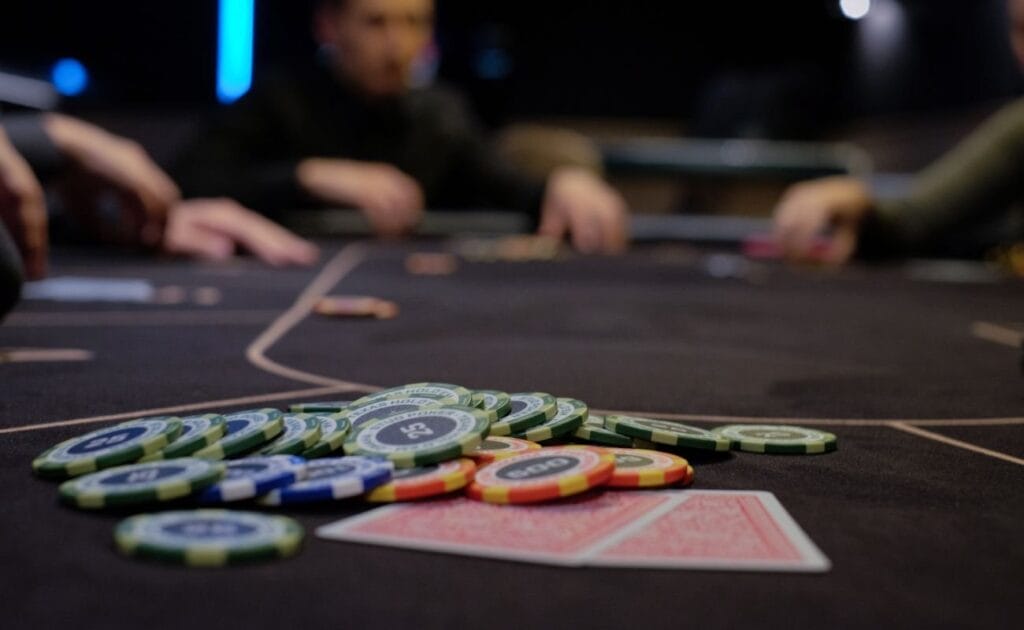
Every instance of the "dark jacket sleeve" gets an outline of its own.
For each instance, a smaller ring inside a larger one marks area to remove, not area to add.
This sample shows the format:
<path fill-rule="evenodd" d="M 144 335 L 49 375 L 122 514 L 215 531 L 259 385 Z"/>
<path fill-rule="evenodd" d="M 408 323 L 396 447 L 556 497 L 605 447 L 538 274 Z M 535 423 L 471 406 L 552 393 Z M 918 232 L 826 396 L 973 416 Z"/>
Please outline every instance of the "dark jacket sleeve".
<path fill-rule="evenodd" d="M 911 194 L 905 198 L 879 203 L 866 227 L 864 239 L 888 249 L 913 252 L 963 226 L 981 223 L 1009 210 L 1014 203 L 1024 199 L 1024 99 L 1002 109 L 963 142 L 916 178 Z"/>
<path fill-rule="evenodd" d="M 40 180 L 45 180 L 57 174 L 64 165 L 64 158 L 43 127 L 43 115 L 34 113 L 27 114 L 7 114 L 2 119 L 3 127 L 11 143 L 20 155 L 24 157 Z"/>
<path fill-rule="evenodd" d="M 487 141 L 478 123 L 462 99 L 450 94 L 446 100 L 442 126 L 451 143 L 450 159 L 444 180 L 443 197 L 452 201 L 449 205 L 464 208 L 488 208 L 523 212 L 535 217 L 539 214 L 544 192 L 544 182 L 532 179 L 499 158 L 491 143 Z"/>
<path fill-rule="evenodd" d="M 263 89 L 253 92 L 218 114 L 213 121 L 184 153 L 172 172 L 187 197 L 227 196 L 262 212 L 279 211 L 309 202 L 298 188 L 295 178 L 296 160 L 289 157 L 287 134 L 291 104 L 287 102 L 286 92 L 275 85 L 269 85 Z"/>

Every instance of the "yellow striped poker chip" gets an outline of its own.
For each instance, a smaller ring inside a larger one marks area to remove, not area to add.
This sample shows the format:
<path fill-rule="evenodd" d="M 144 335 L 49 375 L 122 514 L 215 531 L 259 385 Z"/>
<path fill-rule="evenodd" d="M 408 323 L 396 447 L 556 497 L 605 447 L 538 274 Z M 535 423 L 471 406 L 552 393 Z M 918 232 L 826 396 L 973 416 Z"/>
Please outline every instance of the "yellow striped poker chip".
<path fill-rule="evenodd" d="M 685 459 L 674 454 L 654 450 L 606 447 L 605 450 L 615 455 L 615 470 L 607 485 L 614 487 L 661 487 L 675 484 L 688 476 L 692 479 L 693 469 Z"/>
<path fill-rule="evenodd" d="M 467 491 L 468 496 L 476 500 L 500 504 L 541 502 L 574 495 L 605 484 L 611 478 L 615 468 L 615 456 L 601 449 L 581 446 L 542 448 L 494 462 L 480 469 Z"/>
<path fill-rule="evenodd" d="M 476 473 L 476 465 L 471 459 L 461 458 L 439 464 L 395 470 L 389 482 L 373 489 L 365 498 L 370 502 L 391 502 L 415 500 L 449 493 L 463 488 L 470 483 Z"/>

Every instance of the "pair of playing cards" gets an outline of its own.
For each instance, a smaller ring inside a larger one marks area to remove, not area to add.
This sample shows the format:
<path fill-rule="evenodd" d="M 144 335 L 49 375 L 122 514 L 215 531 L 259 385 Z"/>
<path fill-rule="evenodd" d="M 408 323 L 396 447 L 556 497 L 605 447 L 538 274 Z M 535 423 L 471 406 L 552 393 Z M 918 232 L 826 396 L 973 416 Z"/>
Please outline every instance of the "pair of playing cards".
<path fill-rule="evenodd" d="M 660 491 L 609 491 L 593 493 L 551 504 L 511 506 L 478 502 L 461 496 L 430 501 L 390 505 L 319 527 L 316 534 L 323 539 L 382 545 L 429 551 L 554 565 L 683 569 L 825 572 L 831 564 L 771 493 L 755 491 L 664 490 Z"/>

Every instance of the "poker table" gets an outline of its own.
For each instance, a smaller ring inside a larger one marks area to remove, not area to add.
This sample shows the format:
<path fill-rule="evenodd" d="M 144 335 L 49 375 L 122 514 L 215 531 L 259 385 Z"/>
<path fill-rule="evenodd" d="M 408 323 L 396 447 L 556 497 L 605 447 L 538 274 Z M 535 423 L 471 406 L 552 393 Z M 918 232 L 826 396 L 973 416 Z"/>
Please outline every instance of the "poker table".
<path fill-rule="evenodd" d="M 0 348 L 21 348 L 0 365 L 0 497 L 5 627 L 325 627 L 678 627 L 797 626 L 1010 627 L 1024 615 L 1024 394 L 1018 345 L 1024 326 L 1024 286 L 1018 281 L 968 274 L 956 282 L 907 264 L 835 270 L 745 261 L 731 252 L 670 243 L 642 245 L 618 259 L 565 255 L 549 262 L 462 262 L 451 275 L 417 276 L 405 271 L 407 254 L 448 249 L 446 239 L 387 244 L 360 240 L 325 242 L 321 264 L 310 269 L 270 269 L 248 259 L 220 265 L 63 251 L 56 255 L 52 275 L 145 279 L 159 298 L 139 303 L 24 301 L 0 327 Z M 142 416 L 234 410 L 357 396 L 377 388 L 422 380 L 510 391 L 543 391 L 584 400 L 598 413 L 619 411 L 710 427 L 737 422 L 797 424 L 835 432 L 839 451 L 812 457 L 738 453 L 712 458 L 693 454 L 697 488 L 771 491 L 833 564 L 822 574 L 564 568 L 319 540 L 314 528 L 368 508 L 357 499 L 286 512 L 307 527 L 305 549 L 289 560 L 211 570 L 168 566 L 122 557 L 112 546 L 112 528 L 126 514 L 78 511 L 58 504 L 55 484 L 33 477 L 29 462 L 47 446 L 101 426 Z M 396 301 L 401 313 L 391 320 L 336 319 L 311 313 L 315 301 L 327 294 L 371 295 Z"/>

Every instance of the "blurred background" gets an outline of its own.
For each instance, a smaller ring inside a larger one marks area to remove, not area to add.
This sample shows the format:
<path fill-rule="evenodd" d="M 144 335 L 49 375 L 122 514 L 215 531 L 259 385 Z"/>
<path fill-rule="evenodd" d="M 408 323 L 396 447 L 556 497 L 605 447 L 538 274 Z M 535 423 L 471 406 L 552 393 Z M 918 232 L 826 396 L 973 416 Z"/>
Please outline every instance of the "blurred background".
<path fill-rule="evenodd" d="M 638 212 L 766 215 L 786 182 L 820 174 L 852 172 L 872 177 L 879 187 L 898 191 L 910 173 L 926 165 L 1002 104 L 1020 94 L 1024 84 L 1010 49 L 1005 0 L 819 0 L 686 2 L 598 0 L 535 3 L 510 0 L 439 0 L 437 44 L 423 60 L 420 81 L 446 81 L 465 91 L 512 160 L 529 153 L 536 124 L 579 132 L 596 142 L 605 171 Z M 210 114 L 241 96 L 271 68 L 307 67 L 317 51 L 310 34 L 311 1 L 183 0 L 176 2 L 7 0 L 0 11 L 0 97 L 5 112 L 22 108 L 59 108 L 141 141 L 161 163 L 169 163 Z"/>

